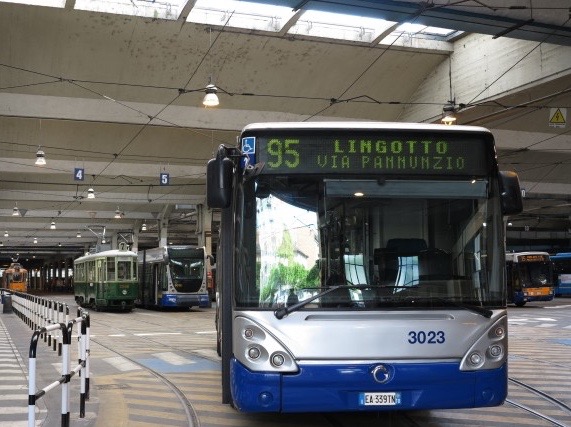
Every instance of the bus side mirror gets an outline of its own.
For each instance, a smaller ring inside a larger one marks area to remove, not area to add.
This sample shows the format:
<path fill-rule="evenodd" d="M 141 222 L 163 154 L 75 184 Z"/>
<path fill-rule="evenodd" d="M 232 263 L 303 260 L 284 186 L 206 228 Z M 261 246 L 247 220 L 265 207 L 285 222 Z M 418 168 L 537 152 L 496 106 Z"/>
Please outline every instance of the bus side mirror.
<path fill-rule="evenodd" d="M 233 163 L 228 157 L 222 156 L 218 156 L 208 161 L 207 166 L 207 205 L 211 208 L 219 208 L 223 209 L 229 207 L 231 202 L 232 184 Z"/>
<path fill-rule="evenodd" d="M 517 173 L 510 171 L 499 171 L 499 178 L 501 201 L 502 214 L 505 215 L 518 214 L 522 212 L 523 208 L 522 196 Z"/>

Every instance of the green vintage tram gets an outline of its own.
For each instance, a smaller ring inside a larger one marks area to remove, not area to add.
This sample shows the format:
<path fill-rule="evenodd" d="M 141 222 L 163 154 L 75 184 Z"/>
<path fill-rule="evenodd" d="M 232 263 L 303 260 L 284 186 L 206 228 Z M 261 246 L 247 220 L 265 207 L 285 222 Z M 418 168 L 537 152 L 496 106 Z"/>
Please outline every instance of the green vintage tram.
<path fill-rule="evenodd" d="M 137 259 L 137 254 L 126 249 L 126 246 L 116 250 L 110 250 L 83 256 L 74 261 L 74 290 L 75 300 L 81 307 L 90 307 L 98 310 L 110 310 L 131 311 L 138 294 Z"/>

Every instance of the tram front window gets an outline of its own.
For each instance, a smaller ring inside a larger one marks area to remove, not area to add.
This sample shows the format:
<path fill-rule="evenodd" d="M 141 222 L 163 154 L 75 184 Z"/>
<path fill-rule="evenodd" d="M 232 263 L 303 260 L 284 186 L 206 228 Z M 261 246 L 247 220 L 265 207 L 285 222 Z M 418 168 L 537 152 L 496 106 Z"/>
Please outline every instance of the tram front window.
<path fill-rule="evenodd" d="M 169 259 L 169 265 L 171 274 L 171 278 L 175 287 L 178 292 L 197 292 L 202 284 L 203 280 L 204 263 L 203 259 L 177 257 Z"/>
<path fill-rule="evenodd" d="M 238 272 L 235 294 L 237 306 L 273 309 L 284 306 L 294 293 L 300 302 L 334 286 L 338 287 L 308 304 L 303 309 L 329 310 L 341 308 L 378 310 L 406 307 L 445 307 L 458 302 L 489 307 L 502 305 L 505 300 L 503 277 L 493 274 L 504 261 L 488 254 L 501 252 L 501 244 L 495 236 L 502 225 L 496 198 L 489 198 L 490 183 L 483 181 L 473 184 L 469 181 L 397 181 L 333 180 L 261 176 L 246 183 L 239 195 L 242 208 L 236 253 Z"/>

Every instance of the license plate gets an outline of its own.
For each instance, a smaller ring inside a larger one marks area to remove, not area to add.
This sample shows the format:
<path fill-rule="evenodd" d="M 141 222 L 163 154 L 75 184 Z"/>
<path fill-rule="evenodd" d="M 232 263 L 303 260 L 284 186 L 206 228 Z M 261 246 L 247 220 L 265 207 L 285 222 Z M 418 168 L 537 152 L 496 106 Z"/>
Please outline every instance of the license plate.
<path fill-rule="evenodd" d="M 359 405 L 364 406 L 396 406 L 401 404 L 401 393 L 397 392 L 374 392 L 370 393 L 359 393 Z"/>

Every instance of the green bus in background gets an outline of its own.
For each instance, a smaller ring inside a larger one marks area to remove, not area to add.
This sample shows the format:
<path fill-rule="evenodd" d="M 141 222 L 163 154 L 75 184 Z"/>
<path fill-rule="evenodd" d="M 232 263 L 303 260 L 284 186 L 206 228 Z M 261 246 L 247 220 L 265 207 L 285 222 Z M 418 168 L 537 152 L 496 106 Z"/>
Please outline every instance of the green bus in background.
<path fill-rule="evenodd" d="M 137 254 L 123 246 L 119 249 L 110 250 L 83 256 L 74 261 L 74 293 L 77 304 L 83 307 L 90 307 L 98 310 L 108 310 L 131 311 L 138 295 Z"/>

